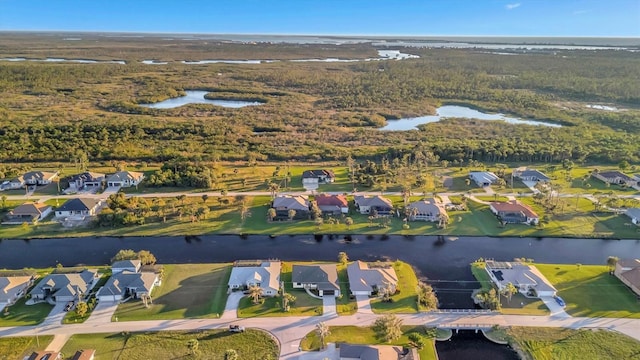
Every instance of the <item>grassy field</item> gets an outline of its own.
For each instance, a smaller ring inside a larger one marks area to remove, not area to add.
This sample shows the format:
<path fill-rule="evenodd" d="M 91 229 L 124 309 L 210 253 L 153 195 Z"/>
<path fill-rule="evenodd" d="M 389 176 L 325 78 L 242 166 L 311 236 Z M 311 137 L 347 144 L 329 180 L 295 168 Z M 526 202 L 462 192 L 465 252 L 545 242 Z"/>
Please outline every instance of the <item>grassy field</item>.
<path fill-rule="evenodd" d="M 4 309 L 0 314 L 0 326 L 22 326 L 35 325 L 41 323 L 52 310 L 53 306 L 47 303 L 42 303 L 31 305 L 25 305 L 26 299 L 24 296 L 15 303 L 15 304 L 8 307 L 8 312 Z"/>
<path fill-rule="evenodd" d="M 282 309 L 279 297 L 265 298 L 263 303 L 259 304 L 253 304 L 251 300 L 247 297 L 243 297 L 238 308 L 238 317 L 244 317 L 267 316 L 317 316 L 322 315 L 322 300 L 311 297 L 303 289 L 294 289 L 292 286 L 291 276 L 293 263 L 289 262 L 282 262 L 281 267 L 281 281 L 284 282 L 286 292 L 296 297 L 296 301 L 290 305 L 290 311 L 285 313 Z"/>
<path fill-rule="evenodd" d="M 506 314 L 537 315 L 548 315 L 549 311 L 542 300 L 529 298 L 519 293 L 512 296 L 510 300 L 503 296 L 501 298 L 501 313 Z M 476 262 L 471 264 L 471 270 L 477 281 L 481 284 L 481 288 L 485 290 L 489 290 L 494 287 L 492 282 L 489 276 L 484 269 L 484 262 Z"/>
<path fill-rule="evenodd" d="M 391 298 L 393 302 L 383 302 L 378 298 L 371 300 L 371 307 L 374 313 L 414 313 L 418 311 L 417 298 L 417 290 L 418 280 L 411 266 L 407 263 L 399 261 L 392 263 L 398 279 L 397 292 Z"/>
<path fill-rule="evenodd" d="M 0 360 L 9 360 L 22 359 L 26 356 L 30 355 L 32 352 L 44 350 L 54 337 L 50 336 L 29 337 L 6 337 L 0 338 Z"/>
<path fill-rule="evenodd" d="M 397 340 L 390 343 L 385 343 L 378 339 L 374 331 L 369 327 L 343 326 L 332 326 L 330 329 L 330 335 L 324 340 L 328 343 L 370 344 L 375 345 L 393 345 L 406 346 L 410 344 L 408 337 L 409 333 L 421 333 L 427 340 L 423 349 L 419 350 L 420 360 L 433 360 L 437 359 L 435 349 L 434 338 L 435 330 L 433 333 L 429 332 L 422 326 L 402 326 L 403 336 Z M 320 349 L 320 340 L 315 331 L 306 335 L 301 342 L 301 349 L 308 351 L 316 351 Z"/>
<path fill-rule="evenodd" d="M 557 288 L 559 294 L 567 303 L 566 311 L 573 316 L 604 317 L 619 317 L 640 318 L 640 303 L 635 295 L 619 280 L 614 276 L 609 274 L 608 266 L 586 265 L 535 264 L 541 273 Z"/>
<path fill-rule="evenodd" d="M 575 359 L 636 359 L 640 353 L 640 342 L 625 335 L 619 333 L 603 330 L 576 330 L 556 328 L 537 328 L 515 327 L 507 330 L 507 335 L 512 343 L 527 354 L 527 359 L 544 360 Z"/>
<path fill-rule="evenodd" d="M 257 330 L 248 329 L 243 333 L 232 333 L 222 330 L 217 330 L 193 332 L 163 332 L 98 334 L 76 335 L 72 336 L 62 349 L 62 353 L 73 355 L 78 349 L 91 348 L 96 349 L 96 360 L 126 359 L 131 360 L 162 359 L 196 359 L 225 360 L 224 354 L 227 349 L 235 349 L 240 359 L 254 360 L 277 359 L 279 353 L 278 345 L 268 333 Z M 187 344 L 190 339 L 196 339 L 198 343 L 198 355 L 190 355 Z"/>
<path fill-rule="evenodd" d="M 181 265 L 164 265 L 165 273 L 162 285 L 154 289 L 152 294 L 153 304 L 146 309 L 140 300 L 133 300 L 119 305 L 114 315 L 121 321 L 169 319 L 196 318 L 214 318 L 223 313 L 227 297 L 227 285 L 231 267 L 229 264 L 185 264 Z"/>

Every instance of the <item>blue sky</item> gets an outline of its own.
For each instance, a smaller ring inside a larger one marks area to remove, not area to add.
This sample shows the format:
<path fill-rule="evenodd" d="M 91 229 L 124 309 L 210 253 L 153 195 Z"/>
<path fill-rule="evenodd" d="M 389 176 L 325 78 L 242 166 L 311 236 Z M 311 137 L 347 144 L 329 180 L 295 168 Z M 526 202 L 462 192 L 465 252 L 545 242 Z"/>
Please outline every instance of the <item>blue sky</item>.
<path fill-rule="evenodd" d="M 366 1 L 356 0 L 279 0 L 209 0 L 205 1 L 175 0 L 171 1 L 121 0 L 0 0 L 0 30 L 100 31 L 264 34 L 385 35 L 492 35 L 515 36 L 623 36 L 640 37 L 640 0 L 515 0 L 509 1 L 487 0 L 370 0 Z"/>

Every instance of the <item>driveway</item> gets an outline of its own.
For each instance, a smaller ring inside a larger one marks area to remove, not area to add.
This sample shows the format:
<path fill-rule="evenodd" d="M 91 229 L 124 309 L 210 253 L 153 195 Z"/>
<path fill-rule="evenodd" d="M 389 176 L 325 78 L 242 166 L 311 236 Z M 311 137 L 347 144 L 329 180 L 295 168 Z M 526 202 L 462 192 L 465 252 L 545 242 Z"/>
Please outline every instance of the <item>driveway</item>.
<path fill-rule="evenodd" d="M 224 312 L 221 317 L 223 319 L 237 319 L 237 311 L 239 303 L 243 296 L 245 296 L 242 291 L 234 291 L 229 294 L 226 304 Z"/>
<path fill-rule="evenodd" d="M 306 352 L 300 352 L 300 355 L 287 357 L 287 359 L 296 360 L 339 360 L 340 358 L 339 353 L 339 349 L 336 349 L 335 343 L 329 343 L 326 348 L 322 351 Z"/>
<path fill-rule="evenodd" d="M 553 297 L 541 297 L 540 299 L 543 301 L 550 311 L 550 315 L 553 317 L 568 318 L 572 317 L 571 316 L 565 312 L 564 308 L 559 305 Z"/>
<path fill-rule="evenodd" d="M 107 323 L 111 322 L 112 317 L 119 303 L 118 301 L 108 301 L 104 300 L 98 302 L 92 313 L 89 318 L 86 322 L 89 323 Z"/>
<path fill-rule="evenodd" d="M 66 313 L 64 309 L 66 305 L 66 301 L 61 303 L 57 303 L 53 308 L 49 314 L 45 319 L 42 324 L 42 326 L 53 325 L 60 325 Z"/>
<path fill-rule="evenodd" d="M 358 313 L 369 314 L 373 314 L 370 303 L 370 299 L 368 296 L 364 295 L 358 295 L 356 296 L 357 306 L 357 311 Z"/>
<path fill-rule="evenodd" d="M 323 316 L 337 316 L 336 305 L 336 300 L 334 296 L 332 295 L 328 295 L 330 296 L 323 296 Z"/>

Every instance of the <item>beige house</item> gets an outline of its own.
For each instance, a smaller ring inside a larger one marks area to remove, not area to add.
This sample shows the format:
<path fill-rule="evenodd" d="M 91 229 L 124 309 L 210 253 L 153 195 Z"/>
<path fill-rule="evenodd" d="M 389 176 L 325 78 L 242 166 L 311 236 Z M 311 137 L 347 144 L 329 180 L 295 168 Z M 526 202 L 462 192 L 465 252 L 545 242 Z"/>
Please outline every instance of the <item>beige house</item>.
<path fill-rule="evenodd" d="M 9 224 L 36 223 L 46 218 L 52 211 L 52 207 L 40 202 L 27 202 L 17 207 L 11 211 L 7 214 L 3 223 Z"/>
<path fill-rule="evenodd" d="M 392 293 L 394 293 L 398 282 L 398 278 L 392 264 L 388 263 L 383 263 L 378 266 L 373 266 L 361 261 L 356 261 L 347 266 L 347 272 L 352 295 L 363 295 L 370 296 L 374 293 L 384 288 L 388 287 Z"/>
<path fill-rule="evenodd" d="M 433 198 L 426 199 L 414 202 L 408 205 L 409 215 L 409 219 L 412 221 L 422 221 L 437 222 L 444 218 L 448 217 L 444 204 L 438 200 Z"/>
<path fill-rule="evenodd" d="M 632 290 L 635 294 L 640 295 L 640 259 L 620 259 L 617 263 L 614 272 L 615 276 L 619 279 Z"/>

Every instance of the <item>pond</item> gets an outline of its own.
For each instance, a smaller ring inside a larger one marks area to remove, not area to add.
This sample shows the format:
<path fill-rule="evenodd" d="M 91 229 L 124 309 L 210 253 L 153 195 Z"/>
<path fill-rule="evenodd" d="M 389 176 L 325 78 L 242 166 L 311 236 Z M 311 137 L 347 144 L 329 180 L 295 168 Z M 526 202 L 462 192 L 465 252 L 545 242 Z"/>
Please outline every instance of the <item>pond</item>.
<path fill-rule="evenodd" d="M 457 333 L 454 333 L 451 339 L 446 341 L 436 341 L 436 348 L 439 360 L 457 360 L 480 359 L 505 360 L 519 360 L 518 354 L 507 345 L 500 345 L 490 341 L 480 332 L 477 333 L 472 330 L 462 330 Z"/>
<path fill-rule="evenodd" d="M 380 130 L 394 131 L 417 130 L 417 126 L 423 124 L 437 122 L 445 118 L 462 118 L 482 120 L 499 120 L 511 124 L 517 124 L 536 125 L 554 127 L 561 127 L 561 125 L 539 121 L 508 117 L 502 114 L 488 114 L 477 110 L 462 106 L 450 105 L 445 105 L 436 109 L 437 114 L 433 115 L 411 118 L 405 118 L 394 120 L 388 120 L 386 125 Z"/>
<path fill-rule="evenodd" d="M 210 92 L 206 91 L 201 91 L 187 90 L 185 96 L 170 99 L 156 103 L 150 104 L 138 104 L 141 106 L 149 108 L 165 109 L 178 107 L 190 104 L 210 104 L 230 108 L 240 108 L 248 106 L 253 106 L 262 105 L 263 102 L 232 100 L 206 99 L 205 95 Z"/>

